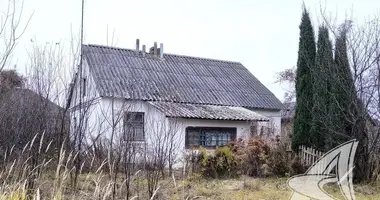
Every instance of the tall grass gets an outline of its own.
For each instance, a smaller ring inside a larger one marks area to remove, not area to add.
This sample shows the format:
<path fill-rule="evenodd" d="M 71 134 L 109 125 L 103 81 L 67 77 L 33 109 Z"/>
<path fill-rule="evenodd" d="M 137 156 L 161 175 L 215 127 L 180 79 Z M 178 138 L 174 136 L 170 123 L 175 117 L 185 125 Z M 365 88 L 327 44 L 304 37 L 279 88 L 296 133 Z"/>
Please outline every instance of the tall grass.
<path fill-rule="evenodd" d="M 35 135 L 32 141 L 28 142 L 23 148 L 16 149 L 14 145 L 9 149 L 5 149 L 2 161 L 0 165 L 0 199 L 12 200 L 15 199 L 19 200 L 30 199 L 36 200 L 45 199 L 52 199 L 56 200 L 67 199 L 111 199 L 113 186 L 116 185 L 117 190 L 114 199 L 124 199 L 125 194 L 124 181 L 122 176 L 118 177 L 114 183 L 109 177 L 109 173 L 105 170 L 108 162 L 106 158 L 100 163 L 95 162 L 95 156 L 89 152 L 80 152 L 83 159 L 79 171 L 77 187 L 74 187 L 73 180 L 74 173 L 76 173 L 74 161 L 80 153 L 74 153 L 65 149 L 65 145 L 61 145 L 60 149 L 54 149 L 51 141 L 44 141 L 44 133 Z"/>
<path fill-rule="evenodd" d="M 186 169 L 160 180 L 157 187 L 154 191 L 152 196 L 149 196 L 149 190 L 146 175 L 147 171 L 143 169 L 135 169 L 128 180 L 123 171 L 120 171 L 114 180 L 115 172 L 109 169 L 109 160 L 94 156 L 98 155 L 89 150 L 75 153 L 64 145 L 56 147 L 52 141 L 44 141 L 46 137 L 44 134 L 36 134 L 33 139 L 22 148 L 18 148 L 12 147 L 3 151 L 3 157 L 0 163 L 0 200 L 34 200 L 51 199 L 55 200 L 74 199 L 94 200 L 125 199 L 143 200 L 150 199 L 198 199 L 202 196 L 210 196 L 215 197 L 219 195 L 218 193 L 225 193 L 227 199 L 231 198 L 235 199 L 235 193 L 249 199 L 247 195 L 255 199 L 255 194 L 262 195 L 267 192 L 273 192 L 274 196 L 283 196 L 289 192 L 285 190 L 279 191 L 268 190 L 266 184 L 252 179 L 242 181 L 238 179 L 224 180 L 224 183 L 217 180 L 209 182 L 201 178 L 194 178 L 197 174 L 187 177 L 184 176 Z M 75 159 L 80 155 L 82 161 L 79 171 L 75 169 Z M 79 173 L 77 183 L 73 184 L 74 178 L 74 173 Z M 130 188 L 127 190 L 126 182 L 130 181 Z M 217 189 L 220 186 L 225 189 Z M 130 194 L 126 195 L 129 190 Z"/>

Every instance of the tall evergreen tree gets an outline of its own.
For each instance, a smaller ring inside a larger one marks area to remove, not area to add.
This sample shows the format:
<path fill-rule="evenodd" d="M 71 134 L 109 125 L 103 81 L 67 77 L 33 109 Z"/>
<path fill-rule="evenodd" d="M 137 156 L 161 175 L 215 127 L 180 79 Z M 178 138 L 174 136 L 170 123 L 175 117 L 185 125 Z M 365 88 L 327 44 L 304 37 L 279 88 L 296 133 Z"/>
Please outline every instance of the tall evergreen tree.
<path fill-rule="evenodd" d="M 353 137 L 352 129 L 353 130 L 353 117 L 352 113 L 354 112 L 354 104 L 356 97 L 356 92 L 352 75 L 350 69 L 348 57 L 347 53 L 346 40 L 346 30 L 344 27 L 340 32 L 336 39 L 335 44 L 335 53 L 334 64 L 331 70 L 331 73 L 333 77 L 331 80 L 330 103 L 329 107 L 330 133 L 331 139 L 329 143 L 328 147 L 331 148 L 348 140 Z"/>
<path fill-rule="evenodd" d="M 299 145 L 304 145 L 311 146 L 310 136 L 310 132 L 312 116 L 312 106 L 313 108 L 312 99 L 313 93 L 311 69 L 314 67 L 315 61 L 316 51 L 314 31 L 312 25 L 309 14 L 305 8 L 304 9 L 302 15 L 301 23 L 299 27 L 300 31 L 299 47 L 298 54 L 297 68 L 296 79 L 296 104 L 294 122 L 294 127 L 292 139 L 292 148 L 297 151 Z"/>
<path fill-rule="evenodd" d="M 317 47 L 316 62 L 315 66 L 312 70 L 313 84 L 313 97 L 312 120 L 312 126 L 310 132 L 310 139 L 313 147 L 322 150 L 326 150 L 325 144 L 331 140 L 329 136 L 329 126 L 330 124 L 328 116 L 327 118 L 328 113 L 330 100 L 329 93 L 331 86 L 330 82 L 332 78 L 330 71 L 332 67 L 333 63 L 333 59 L 332 46 L 331 42 L 329 38 L 329 32 L 326 26 L 321 26 L 319 29 Z"/>
<path fill-rule="evenodd" d="M 367 111 L 359 98 L 358 98 L 347 55 L 347 33 L 346 24 L 343 24 L 342 28 L 336 40 L 335 48 L 334 73 L 335 73 L 333 85 L 331 93 L 332 102 L 330 106 L 331 129 L 334 130 L 332 146 L 333 144 L 335 146 L 351 139 L 356 139 L 359 143 L 357 148 L 355 160 L 354 179 L 355 182 L 360 182 L 369 178 L 368 161 L 368 134 L 366 130 Z"/>

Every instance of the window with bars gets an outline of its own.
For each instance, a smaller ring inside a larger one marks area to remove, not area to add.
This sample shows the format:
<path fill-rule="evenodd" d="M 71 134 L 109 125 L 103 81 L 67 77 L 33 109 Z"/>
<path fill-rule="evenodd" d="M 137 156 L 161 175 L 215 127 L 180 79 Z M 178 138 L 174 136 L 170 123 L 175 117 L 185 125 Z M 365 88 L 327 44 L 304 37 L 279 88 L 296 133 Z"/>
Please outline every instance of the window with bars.
<path fill-rule="evenodd" d="M 227 144 L 232 140 L 236 139 L 236 128 L 229 128 L 209 127 L 187 127 L 186 130 L 186 138 L 185 143 L 187 148 L 198 147 L 200 146 L 208 148 L 214 148 L 219 146 L 223 146 Z"/>
<path fill-rule="evenodd" d="M 145 137 L 144 130 L 144 113 L 142 112 L 126 112 L 124 118 L 124 140 L 129 141 L 144 141 Z"/>

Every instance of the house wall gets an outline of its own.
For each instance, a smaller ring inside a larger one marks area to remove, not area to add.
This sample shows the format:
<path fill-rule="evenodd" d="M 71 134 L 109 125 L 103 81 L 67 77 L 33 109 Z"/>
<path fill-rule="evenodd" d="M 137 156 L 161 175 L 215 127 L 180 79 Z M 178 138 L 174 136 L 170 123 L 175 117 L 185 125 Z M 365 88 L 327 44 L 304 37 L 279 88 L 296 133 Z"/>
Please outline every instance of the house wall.
<path fill-rule="evenodd" d="M 79 88 L 80 84 L 80 79 L 76 79 L 71 106 L 71 132 L 73 136 L 77 132 L 79 123 L 78 119 L 84 118 L 82 128 L 84 137 L 84 141 L 89 146 L 95 143 L 99 142 L 105 145 L 117 145 L 123 136 L 123 118 L 125 112 L 144 112 L 144 118 L 145 122 L 144 126 L 146 138 L 147 150 L 154 154 L 154 143 L 161 137 L 162 140 L 162 133 L 175 132 L 174 142 L 177 149 L 178 163 L 183 162 L 183 154 L 186 153 L 185 144 L 185 131 L 187 127 L 192 126 L 223 127 L 237 127 L 237 137 L 246 137 L 250 132 L 250 123 L 239 121 L 205 120 L 195 119 L 173 119 L 167 118 L 160 112 L 148 103 L 141 101 L 126 100 L 122 98 L 112 98 L 100 97 L 97 92 L 93 79 L 89 72 L 88 65 L 84 60 L 82 76 L 86 78 L 86 96 L 80 96 Z M 267 117 L 271 118 L 270 123 L 266 122 L 258 122 L 258 132 L 261 126 L 267 126 L 273 128 L 274 134 L 279 135 L 281 131 L 281 122 L 280 111 L 276 111 L 259 109 L 251 109 L 254 111 Z M 85 106 L 78 108 L 79 102 L 84 102 L 89 103 Z"/>
<path fill-rule="evenodd" d="M 262 126 L 267 126 L 271 128 L 272 130 L 272 134 L 275 135 L 280 135 L 281 133 L 281 111 L 279 110 L 273 110 L 255 109 L 249 109 L 257 113 L 267 117 L 270 118 L 270 122 L 259 122 L 259 127 Z M 260 130 L 261 129 L 257 130 L 260 131 Z"/>
<path fill-rule="evenodd" d="M 293 132 L 293 120 L 284 120 L 281 124 L 281 137 L 284 138 L 289 137 L 292 132 Z"/>
<path fill-rule="evenodd" d="M 291 135 L 293 132 L 293 119 L 289 119 L 291 120 L 283 120 L 281 124 L 281 141 L 286 147 L 286 148 L 290 150 L 291 148 Z"/>
<path fill-rule="evenodd" d="M 101 121 L 96 118 L 99 116 L 100 106 L 100 97 L 96 89 L 96 86 L 92 76 L 89 70 L 88 64 L 86 60 L 83 60 L 82 68 L 80 69 L 83 73 L 77 72 L 76 77 L 73 88 L 73 92 L 71 97 L 70 106 L 70 136 L 71 142 L 78 142 L 78 135 L 83 135 L 83 142 L 80 144 L 85 144 L 85 142 L 90 142 L 92 138 L 90 137 L 91 133 L 96 132 L 100 132 L 101 128 L 95 126 L 99 126 L 99 121 Z M 83 95 L 83 92 L 81 88 L 81 78 L 86 78 L 86 95 Z M 77 143 L 74 145 L 77 146 Z"/>
<path fill-rule="evenodd" d="M 198 119 L 176 119 L 166 118 L 164 114 L 159 111 L 147 102 L 139 101 L 126 100 L 119 98 L 105 98 L 103 97 L 89 108 L 87 117 L 85 135 L 87 144 L 90 145 L 95 142 L 100 142 L 107 145 L 112 143 L 115 147 L 123 136 L 123 117 L 125 112 L 144 112 L 144 126 L 147 151 L 151 151 L 154 155 L 154 146 L 157 142 L 159 136 L 163 137 L 162 135 L 166 133 L 169 134 L 174 133 L 173 143 L 176 149 L 177 159 L 175 167 L 180 167 L 184 162 L 184 155 L 187 151 L 185 147 L 185 138 L 186 128 L 194 126 L 213 127 L 232 127 L 237 128 L 237 137 L 248 137 L 250 133 L 250 123 L 243 121 L 204 120 Z M 259 131 L 261 126 L 270 126 L 270 123 L 266 122 L 259 122 Z M 276 113 L 271 112 L 261 112 L 262 115 L 266 114 L 273 117 Z M 276 117 L 272 120 L 276 121 Z M 144 146 L 142 142 L 140 146 Z"/>

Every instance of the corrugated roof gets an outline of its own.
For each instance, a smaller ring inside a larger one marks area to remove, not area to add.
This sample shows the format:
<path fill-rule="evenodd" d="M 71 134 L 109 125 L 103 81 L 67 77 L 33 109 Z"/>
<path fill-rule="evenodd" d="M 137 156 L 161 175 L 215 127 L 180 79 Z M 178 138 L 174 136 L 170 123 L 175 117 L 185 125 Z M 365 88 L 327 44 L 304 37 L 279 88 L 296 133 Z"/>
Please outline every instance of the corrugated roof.
<path fill-rule="evenodd" d="M 253 111 L 240 107 L 222 106 L 210 105 L 194 104 L 178 103 L 164 102 L 152 101 L 148 102 L 168 117 L 183 118 L 208 119 L 219 120 L 229 120 L 252 121 L 268 121 L 268 118 Z"/>
<path fill-rule="evenodd" d="M 138 55 L 134 50 L 94 45 L 83 45 L 84 57 L 88 63 L 97 88 L 101 96 L 116 97 L 120 97 L 128 99 L 133 99 L 155 101 L 168 101 L 173 102 L 236 106 L 255 108 L 276 109 L 282 109 L 282 103 L 254 76 L 241 64 L 237 62 L 225 61 L 168 54 L 164 54 L 164 59 L 157 58 L 150 54 L 143 56 L 141 52 Z"/>

